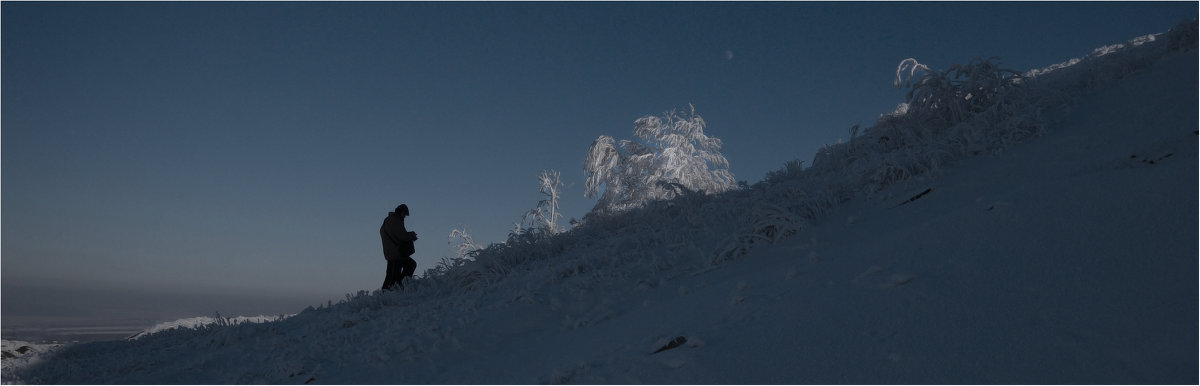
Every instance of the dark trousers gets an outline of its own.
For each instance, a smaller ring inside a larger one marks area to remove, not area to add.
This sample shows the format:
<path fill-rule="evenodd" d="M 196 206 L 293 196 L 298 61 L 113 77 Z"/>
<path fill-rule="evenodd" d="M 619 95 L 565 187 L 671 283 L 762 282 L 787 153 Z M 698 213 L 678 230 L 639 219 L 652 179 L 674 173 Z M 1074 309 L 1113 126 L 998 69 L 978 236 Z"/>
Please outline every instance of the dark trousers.
<path fill-rule="evenodd" d="M 385 279 L 382 288 L 384 290 L 392 289 L 392 286 L 399 285 L 399 288 L 403 288 L 402 280 L 406 277 L 410 277 L 414 274 L 416 266 L 416 261 L 409 256 L 403 256 L 388 261 L 387 264 Z"/>

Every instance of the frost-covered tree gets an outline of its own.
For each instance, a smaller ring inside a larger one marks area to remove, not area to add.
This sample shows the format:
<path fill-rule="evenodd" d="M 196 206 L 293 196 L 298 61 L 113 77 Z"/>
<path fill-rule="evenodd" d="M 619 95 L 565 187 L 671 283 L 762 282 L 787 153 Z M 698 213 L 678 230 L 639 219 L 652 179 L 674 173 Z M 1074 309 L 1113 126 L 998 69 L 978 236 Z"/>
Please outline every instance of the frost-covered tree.
<path fill-rule="evenodd" d="M 540 186 L 538 191 L 546 197 L 539 201 L 536 206 L 524 214 L 522 222 L 529 225 L 532 229 L 543 230 L 550 235 L 559 233 L 563 230 L 557 225 L 558 218 L 563 217 L 559 211 L 558 200 L 561 194 L 561 187 L 560 172 L 553 170 L 543 170 L 538 177 Z"/>
<path fill-rule="evenodd" d="M 665 112 L 662 116 L 646 116 L 636 120 L 634 131 L 636 141 L 624 140 L 618 141 L 603 134 L 592 143 L 585 158 L 584 169 L 587 174 L 584 197 L 591 198 L 601 195 L 592 212 L 613 212 L 641 206 L 652 200 L 669 199 L 678 194 L 678 187 L 711 194 L 734 189 L 737 185 L 727 160 L 720 152 L 722 140 L 704 134 L 706 123 L 695 111 L 694 106 L 689 105 L 689 109 L 682 112 L 675 110 Z M 600 194 L 601 184 L 605 190 Z"/>

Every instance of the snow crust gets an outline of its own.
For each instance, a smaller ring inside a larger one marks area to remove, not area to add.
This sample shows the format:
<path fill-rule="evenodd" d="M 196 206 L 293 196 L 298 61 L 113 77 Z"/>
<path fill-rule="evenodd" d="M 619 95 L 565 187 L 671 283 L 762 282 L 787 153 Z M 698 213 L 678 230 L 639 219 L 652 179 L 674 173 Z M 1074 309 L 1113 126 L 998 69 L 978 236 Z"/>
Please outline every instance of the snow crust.
<path fill-rule="evenodd" d="M 921 113 L 919 105 L 897 110 L 845 143 L 825 148 L 809 168 L 796 160 L 754 186 L 711 196 L 693 192 L 615 215 L 590 217 L 583 225 L 549 238 L 519 238 L 483 249 L 474 259 L 448 261 L 399 293 L 359 292 L 336 304 L 307 309 L 292 317 L 258 323 L 213 323 L 167 329 L 137 339 L 66 346 L 41 354 L 42 362 L 4 371 L 4 382 L 57 383 L 739 383 L 1197 383 L 1198 164 L 1196 23 L 1191 20 L 1164 34 L 1105 48 L 1077 61 L 1026 73 L 995 104 L 935 130 L 904 120 Z"/>

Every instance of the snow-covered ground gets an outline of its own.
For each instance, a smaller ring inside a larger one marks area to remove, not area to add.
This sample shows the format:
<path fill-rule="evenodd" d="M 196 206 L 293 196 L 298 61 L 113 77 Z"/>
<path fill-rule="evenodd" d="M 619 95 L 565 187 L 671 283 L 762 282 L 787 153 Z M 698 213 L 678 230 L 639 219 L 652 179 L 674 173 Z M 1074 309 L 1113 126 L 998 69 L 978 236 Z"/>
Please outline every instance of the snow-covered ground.
<path fill-rule="evenodd" d="M 57 348 L 62 344 L 52 343 L 41 343 L 13 340 L 3 340 L 0 344 L 0 364 L 2 364 L 2 370 L 0 370 L 4 383 L 7 384 L 19 379 L 14 378 L 11 374 L 14 369 L 20 369 L 36 363 L 42 359 L 42 354 Z"/>
<path fill-rule="evenodd" d="M 183 328 L 184 329 L 195 329 L 212 325 L 234 325 L 246 323 L 260 323 L 281 320 L 292 315 L 267 316 L 263 315 L 250 317 L 242 316 L 228 318 L 218 315 L 212 318 L 207 316 L 187 318 L 167 322 L 159 323 L 151 327 L 130 336 L 129 339 L 139 339 L 160 332 Z"/>
<path fill-rule="evenodd" d="M 15 368 L 5 362 L 4 381 L 42 383 L 832 383 L 1151 383 L 1196 384 L 1198 380 L 1198 159 L 1198 69 L 1195 22 L 1175 33 L 1104 48 L 1088 58 L 1035 73 L 1059 103 L 1038 111 L 1045 126 L 996 153 L 936 159 L 934 171 L 863 190 L 813 191 L 812 185 L 839 189 L 816 168 L 782 174 L 751 189 L 710 198 L 689 196 L 620 217 L 588 219 L 589 223 L 547 243 L 507 246 L 411 284 L 407 293 L 364 293 L 278 321 L 168 329 L 133 340 L 70 345 L 38 355 L 43 360 Z M 853 140 L 828 154 L 854 154 Z"/>

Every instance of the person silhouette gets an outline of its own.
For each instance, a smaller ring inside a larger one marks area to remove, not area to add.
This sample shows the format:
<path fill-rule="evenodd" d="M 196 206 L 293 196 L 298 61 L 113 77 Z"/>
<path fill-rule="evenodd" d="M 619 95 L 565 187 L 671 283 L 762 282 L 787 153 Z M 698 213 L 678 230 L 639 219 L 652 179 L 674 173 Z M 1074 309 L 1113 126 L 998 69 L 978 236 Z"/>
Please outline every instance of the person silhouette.
<path fill-rule="evenodd" d="M 413 276 L 416 266 L 416 261 L 410 257 L 415 251 L 414 241 L 418 239 L 416 233 L 407 231 L 404 224 L 404 218 L 409 216 L 409 210 L 406 204 L 400 204 L 393 212 L 389 212 L 380 228 L 384 256 L 387 261 L 386 276 L 381 290 L 388 290 L 403 289 L 403 278 Z"/>

